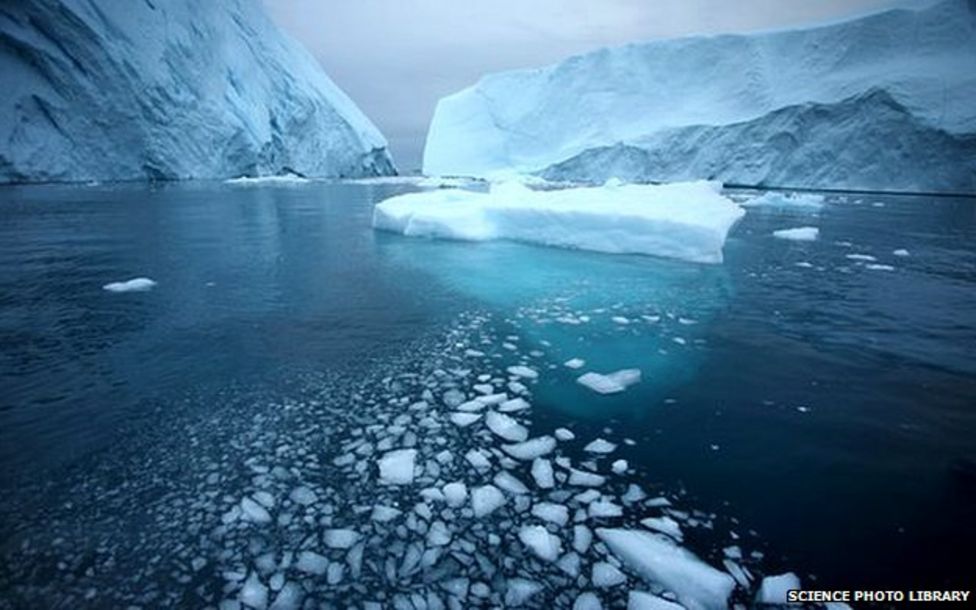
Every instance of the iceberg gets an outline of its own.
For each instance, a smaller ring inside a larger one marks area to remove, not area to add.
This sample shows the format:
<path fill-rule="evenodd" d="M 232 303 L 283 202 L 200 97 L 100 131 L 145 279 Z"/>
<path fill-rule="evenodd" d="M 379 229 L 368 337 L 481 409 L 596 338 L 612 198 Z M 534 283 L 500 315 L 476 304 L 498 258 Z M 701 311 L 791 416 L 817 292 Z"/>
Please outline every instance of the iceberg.
<path fill-rule="evenodd" d="M 405 194 L 386 199 L 374 207 L 373 228 L 415 237 L 432 237 L 473 241 L 504 239 L 543 245 L 582 249 L 608 253 L 637 253 L 704 263 L 720 263 L 727 234 L 745 212 L 731 200 L 720 194 L 721 185 L 713 182 L 699 181 L 661 185 L 617 185 L 537 191 L 516 183 L 493 184 L 487 193 L 454 189 Z"/>
<path fill-rule="evenodd" d="M 264 13 L 260 0 L 242 0 L 230 3 L 183 0 L 120 2 L 109 0 L 26 0 L 4 5 L 0 28 L 0 69 L 5 84 L 0 92 L 0 183 L 54 181 L 212 179 L 282 175 L 287 182 L 299 177 L 361 177 L 396 173 L 383 136 L 300 45 L 280 32 Z"/>
<path fill-rule="evenodd" d="M 968 0 L 946 0 L 916 9 L 899 8 L 815 27 L 739 35 L 701 36 L 637 43 L 571 57 L 551 66 L 487 74 L 474 85 L 439 100 L 428 132 L 422 169 L 428 174 L 488 176 L 519 172 L 550 180 L 600 183 L 612 177 L 634 182 L 711 179 L 737 185 L 976 193 L 976 64 L 976 16 Z"/>
<path fill-rule="evenodd" d="M 113 282 L 103 285 L 103 290 L 120 293 L 123 292 L 144 292 L 153 289 L 158 283 L 150 278 L 139 277 L 124 281 Z"/>

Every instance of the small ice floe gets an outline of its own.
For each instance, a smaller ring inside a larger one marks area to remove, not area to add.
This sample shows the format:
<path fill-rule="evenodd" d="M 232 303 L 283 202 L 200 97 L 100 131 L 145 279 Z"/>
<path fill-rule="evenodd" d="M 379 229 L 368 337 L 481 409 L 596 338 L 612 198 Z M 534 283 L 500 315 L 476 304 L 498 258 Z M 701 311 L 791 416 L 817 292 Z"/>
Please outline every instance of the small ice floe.
<path fill-rule="evenodd" d="M 894 271 L 895 267 L 885 264 L 874 263 L 870 263 L 865 265 L 865 269 L 871 270 L 888 271 Z"/>
<path fill-rule="evenodd" d="M 271 521 L 271 517 L 266 508 L 250 497 L 245 497 L 241 500 L 240 507 L 244 517 L 251 522 L 261 524 L 268 523 Z"/>
<path fill-rule="evenodd" d="M 335 549 L 349 549 L 360 539 L 361 535 L 356 531 L 348 529 L 328 529 L 323 532 L 322 537 L 324 544 L 330 548 Z"/>
<path fill-rule="evenodd" d="M 578 358 L 572 358 L 564 362 L 564 366 L 571 369 L 578 369 L 585 365 L 585 360 Z"/>
<path fill-rule="evenodd" d="M 157 286 L 157 282 L 149 278 L 143 277 L 139 277 L 125 281 L 108 283 L 102 286 L 103 290 L 116 293 L 133 292 L 145 292 L 150 290 Z"/>
<path fill-rule="evenodd" d="M 240 592 L 239 597 L 240 602 L 250 607 L 257 608 L 265 608 L 268 601 L 268 589 L 261 581 L 257 573 L 253 571 L 245 582 Z"/>
<path fill-rule="evenodd" d="M 504 495 L 498 488 L 492 485 L 485 485 L 471 489 L 471 503 L 475 518 L 481 518 L 490 514 L 505 504 L 506 502 Z"/>
<path fill-rule="evenodd" d="M 669 517 L 665 516 L 663 517 L 651 517 L 641 520 L 640 524 L 647 528 L 666 535 L 679 542 L 683 541 L 683 534 L 678 523 Z"/>
<path fill-rule="evenodd" d="M 512 457 L 520 460 L 527 461 L 543 456 L 551 452 L 555 449 L 556 442 L 554 438 L 549 436 L 543 436 L 527 440 L 519 443 L 503 445 L 502 450 Z"/>
<path fill-rule="evenodd" d="M 592 570 L 591 580 L 594 587 L 604 588 L 616 586 L 626 582 L 627 578 L 618 568 L 607 562 L 601 561 L 594 564 Z"/>
<path fill-rule="evenodd" d="M 306 550 L 299 553 L 298 558 L 294 565 L 297 570 L 307 574 L 320 576 L 325 575 L 329 564 L 328 558 L 316 552 Z"/>
<path fill-rule="evenodd" d="M 535 483 L 539 488 L 548 489 L 554 487 L 554 475 L 551 463 L 548 459 L 536 458 L 533 462 L 530 471 Z"/>
<path fill-rule="evenodd" d="M 616 450 L 617 445 L 602 438 L 598 438 L 588 444 L 584 448 L 585 452 L 600 454 L 609 454 Z"/>
<path fill-rule="evenodd" d="M 502 402 L 498 406 L 498 411 L 505 413 L 509 413 L 516 412 L 528 409 L 530 405 L 526 400 L 520 397 L 519 397 Z"/>
<path fill-rule="evenodd" d="M 589 503 L 588 510 L 588 516 L 591 518 L 608 518 L 619 517 L 623 515 L 623 511 L 622 507 L 607 500 L 600 500 Z"/>
<path fill-rule="evenodd" d="M 520 495 L 529 493 L 529 489 L 518 478 L 506 471 L 501 471 L 494 476 L 493 483 L 502 490 L 514 495 Z"/>
<path fill-rule="evenodd" d="M 507 580 L 504 602 L 507 607 L 518 607 L 523 605 L 536 594 L 543 590 L 543 585 L 537 582 L 522 578 L 512 578 Z"/>
<path fill-rule="evenodd" d="M 372 510 L 371 515 L 371 520 L 381 523 L 389 522 L 402 514 L 402 511 L 396 508 L 382 505 L 375 505 Z"/>
<path fill-rule="evenodd" d="M 630 324 L 630 320 L 623 316 L 614 316 L 610 319 L 616 324 L 621 325 L 626 325 Z"/>
<path fill-rule="evenodd" d="M 569 522 L 569 510 L 566 506 L 549 502 L 539 502 L 532 507 L 531 514 L 536 517 L 544 521 L 563 527 Z"/>
<path fill-rule="evenodd" d="M 286 173 L 281 175 L 259 176 L 255 177 L 247 176 L 242 176 L 235 178 L 224 180 L 225 184 L 241 186 L 280 185 L 291 185 L 309 183 L 308 179 L 302 176 L 292 173 Z"/>
<path fill-rule="evenodd" d="M 560 441 L 570 441 L 575 439 L 575 434 L 569 430 L 562 427 L 555 430 L 554 433 L 555 437 Z"/>
<path fill-rule="evenodd" d="M 622 392 L 629 386 L 641 381 L 641 373 L 640 369 L 625 369 L 607 374 L 603 374 L 592 372 L 588 372 L 577 378 L 576 382 L 591 390 L 601 394 L 610 394 Z"/>
<path fill-rule="evenodd" d="M 900 248 L 895 250 L 891 253 L 895 256 L 904 257 L 906 257 L 910 256 L 910 252 L 906 249 L 902 248 Z"/>
<path fill-rule="evenodd" d="M 533 552 L 538 558 L 551 562 L 556 561 L 562 551 L 561 541 L 558 537 L 549 533 L 545 527 L 537 525 L 532 526 L 523 526 L 519 531 L 518 536 L 521 542 Z"/>
<path fill-rule="evenodd" d="M 873 262 L 877 260 L 874 256 L 866 254 L 860 253 L 845 254 L 845 258 L 856 261 L 867 262 Z"/>
<path fill-rule="evenodd" d="M 819 228 L 806 226 L 794 228 L 778 230 L 772 233 L 775 238 L 794 241 L 814 241 L 818 239 L 819 235 Z"/>
<path fill-rule="evenodd" d="M 584 592 L 575 598 L 572 608 L 572 610 L 603 610 L 603 606 L 598 596 L 592 592 Z"/>
<path fill-rule="evenodd" d="M 570 475 L 568 481 L 569 484 L 574 486 L 589 487 L 597 487 L 601 486 L 605 483 L 606 479 L 604 476 L 594 473 L 592 473 L 575 469 L 570 469 Z"/>
<path fill-rule="evenodd" d="M 823 207 L 825 199 L 823 195 L 804 193 L 794 193 L 766 192 L 759 196 L 742 201 L 738 204 L 744 207 L 771 207 L 786 208 L 816 211 Z"/>
<path fill-rule="evenodd" d="M 787 604 L 787 592 L 792 589 L 801 589 L 801 583 L 798 577 L 792 572 L 788 572 L 780 575 L 765 577 L 762 581 L 755 601 L 760 604 Z"/>
<path fill-rule="evenodd" d="M 465 460 L 473 467 L 477 470 L 484 470 L 490 468 L 491 464 L 489 460 L 481 452 L 476 449 L 470 449 L 464 456 Z"/>
<path fill-rule="evenodd" d="M 735 586 L 735 581 L 731 576 L 710 566 L 689 551 L 676 545 L 667 538 L 636 530 L 600 528 L 595 532 L 615 556 L 650 584 L 660 585 L 676 594 L 680 603 L 689 608 L 724 608 L 728 606 L 728 598 Z"/>
<path fill-rule="evenodd" d="M 414 470 L 416 450 L 412 449 L 401 449 L 391 451 L 385 454 L 379 461 L 380 483 L 396 485 L 406 485 L 412 483 L 414 478 Z"/>
<path fill-rule="evenodd" d="M 506 369 L 508 373 L 517 377 L 529 379 L 538 379 L 538 372 L 529 367 L 522 365 L 516 365 L 514 366 L 510 366 Z"/>
<path fill-rule="evenodd" d="M 459 427 L 466 427 L 477 421 L 482 417 L 481 414 L 460 412 L 450 414 L 449 418 L 452 423 Z"/>
<path fill-rule="evenodd" d="M 627 460 L 623 459 L 618 459 L 611 464 L 611 469 L 613 473 L 620 475 L 625 474 L 629 467 Z"/>
<path fill-rule="evenodd" d="M 485 422 L 490 431 L 507 441 L 519 443 L 525 441 L 528 437 L 528 429 L 509 416 L 495 411 L 489 411 L 485 417 Z"/>
<path fill-rule="evenodd" d="M 304 486 L 294 488 L 289 495 L 290 499 L 297 504 L 304 506 L 307 506 L 313 504 L 317 501 L 317 495 L 309 487 Z"/>
<path fill-rule="evenodd" d="M 812 263 L 805 261 L 802 261 L 794 263 L 794 266 L 802 268 L 813 268 L 814 265 Z"/>
<path fill-rule="evenodd" d="M 452 482 L 444 485 L 442 491 L 448 505 L 453 508 L 457 508 L 461 506 L 466 502 L 468 494 L 467 488 L 464 482 Z"/>

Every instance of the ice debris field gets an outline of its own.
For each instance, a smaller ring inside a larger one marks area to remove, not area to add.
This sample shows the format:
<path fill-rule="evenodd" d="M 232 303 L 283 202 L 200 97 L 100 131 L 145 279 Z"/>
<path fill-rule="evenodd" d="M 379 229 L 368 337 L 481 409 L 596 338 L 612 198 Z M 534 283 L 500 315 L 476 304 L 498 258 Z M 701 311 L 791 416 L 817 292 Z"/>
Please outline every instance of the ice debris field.
<path fill-rule="evenodd" d="M 373 227 L 414 237 L 432 237 L 476 241 L 499 239 L 609 253 L 636 253 L 673 258 L 702 263 L 722 262 L 722 249 L 728 232 L 746 212 L 721 192 L 721 184 L 704 181 L 658 185 L 623 184 L 609 180 L 604 186 L 543 190 L 535 190 L 516 182 L 493 183 L 487 192 L 459 189 L 446 189 L 395 196 L 380 203 L 374 208 Z"/>
<path fill-rule="evenodd" d="M 217 398 L 205 417 L 170 417 L 174 429 L 154 428 L 156 450 L 143 454 L 137 444 L 127 449 L 142 458 L 97 461 L 80 468 L 58 496 L 70 501 L 46 502 L 50 489 L 21 489 L 35 501 L 10 532 L 16 542 L 0 572 L 0 588 L 8 592 L 6 604 L 28 599 L 58 608 L 97 603 L 117 607 L 193 606 L 221 609 L 392 608 L 403 610 L 485 607 L 714 609 L 751 602 L 763 587 L 763 553 L 753 546 L 755 533 L 735 531 L 733 522 L 683 505 L 681 494 L 655 489 L 646 472 L 629 466 L 625 452 L 636 442 L 605 427 L 601 436 L 585 437 L 565 427 L 548 429 L 533 422 L 533 387 L 561 365 L 547 362 L 542 352 L 518 347 L 518 337 L 496 336 L 491 313 L 462 313 L 443 335 L 359 376 L 317 373 L 296 378 L 291 395 L 264 398 L 230 389 Z M 600 376 L 593 389 L 620 391 L 640 380 L 637 370 Z M 584 372 L 587 366 L 579 359 L 569 364 Z"/>

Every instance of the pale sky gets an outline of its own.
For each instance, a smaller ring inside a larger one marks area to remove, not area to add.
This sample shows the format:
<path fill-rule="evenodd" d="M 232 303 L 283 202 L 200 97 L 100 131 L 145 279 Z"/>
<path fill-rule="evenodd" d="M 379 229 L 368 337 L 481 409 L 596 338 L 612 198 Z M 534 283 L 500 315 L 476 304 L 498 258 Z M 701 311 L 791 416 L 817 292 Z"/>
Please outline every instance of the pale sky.
<path fill-rule="evenodd" d="M 426 130 L 438 99 L 474 83 L 483 73 L 514 68 L 539 66 L 604 46 L 687 35 L 755 31 L 831 21 L 907 2 L 894 0 L 263 0 L 275 22 L 309 49 L 333 80 L 353 99 L 386 136 L 399 169 L 406 173 L 419 167 Z"/>

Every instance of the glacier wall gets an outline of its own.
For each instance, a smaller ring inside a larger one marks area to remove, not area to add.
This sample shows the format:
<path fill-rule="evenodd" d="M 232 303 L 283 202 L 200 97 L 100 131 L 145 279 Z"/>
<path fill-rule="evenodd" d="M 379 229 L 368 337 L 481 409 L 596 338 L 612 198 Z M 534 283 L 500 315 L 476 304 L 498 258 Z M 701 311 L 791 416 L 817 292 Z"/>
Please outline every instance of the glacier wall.
<path fill-rule="evenodd" d="M 368 176 L 396 173 L 383 136 L 300 45 L 281 33 L 264 13 L 259 0 L 230 0 L 219 2 L 184 0 L 20 0 L 0 5 L 0 182 L 219 178 L 289 172 L 318 177 Z"/>
<path fill-rule="evenodd" d="M 743 185 L 925 191 L 976 192 L 976 0 L 946 0 L 917 10 L 897 9 L 818 27 L 747 35 L 729 35 L 663 40 L 595 51 L 546 67 L 486 75 L 476 84 L 439 101 L 429 130 L 424 155 L 425 174 L 486 176 L 506 172 L 536 173 L 551 179 L 599 182 L 613 176 L 636 181 L 715 179 Z"/>

